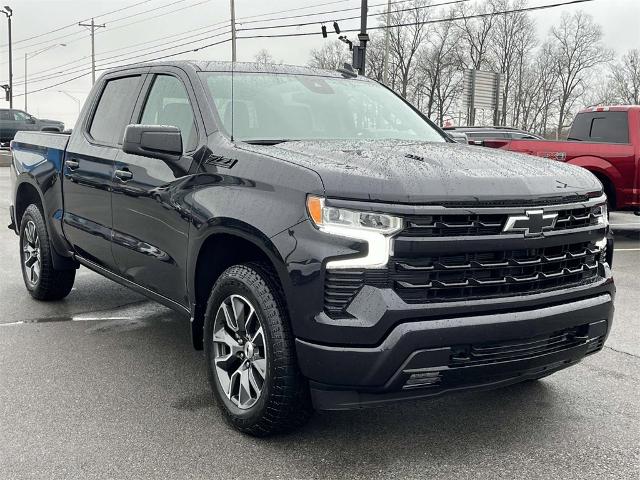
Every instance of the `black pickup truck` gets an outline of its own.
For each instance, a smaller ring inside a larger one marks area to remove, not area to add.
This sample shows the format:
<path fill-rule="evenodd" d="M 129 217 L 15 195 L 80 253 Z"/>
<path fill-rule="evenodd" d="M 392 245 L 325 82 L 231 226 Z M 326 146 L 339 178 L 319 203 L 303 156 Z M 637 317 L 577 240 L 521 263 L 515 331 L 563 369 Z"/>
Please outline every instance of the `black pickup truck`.
<path fill-rule="evenodd" d="M 457 145 L 417 110 L 386 87 L 346 70 L 335 72 L 284 66 L 261 67 L 253 64 L 180 62 L 142 65 L 107 72 L 96 84 L 71 135 L 19 132 L 13 142 L 11 226 L 20 237 L 21 266 L 27 291 L 38 300 L 59 300 L 69 293 L 80 264 L 190 317 L 194 347 L 204 348 L 211 386 L 220 409 L 237 429 L 257 436 L 296 428 L 316 409 L 351 409 L 471 389 L 495 387 L 544 377 L 601 349 L 611 327 L 615 288 L 611 273 L 612 248 L 603 186 L 591 173 L 578 167 L 508 152 Z"/>

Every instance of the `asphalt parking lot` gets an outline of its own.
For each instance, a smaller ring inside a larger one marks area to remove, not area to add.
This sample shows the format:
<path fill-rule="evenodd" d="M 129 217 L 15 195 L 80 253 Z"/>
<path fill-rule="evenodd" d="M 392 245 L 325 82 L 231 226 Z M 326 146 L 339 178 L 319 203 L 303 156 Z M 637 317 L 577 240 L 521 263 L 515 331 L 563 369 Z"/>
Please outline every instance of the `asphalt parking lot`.
<path fill-rule="evenodd" d="M 636 479 L 640 477 L 640 218 L 629 214 L 611 214 L 617 240 L 614 267 L 618 289 L 616 321 L 604 350 L 574 367 L 537 382 L 486 392 L 465 394 L 371 410 L 317 414 L 305 428 L 290 435 L 260 440 L 244 436 L 228 428 L 215 408 L 206 379 L 203 355 L 191 348 L 187 320 L 87 270 L 80 269 L 73 291 L 65 301 L 46 304 L 33 301 L 24 289 L 19 266 L 17 237 L 8 228 L 8 168 L 0 169 L 0 479 L 143 478 L 274 478 L 297 479 L 326 478 L 420 478 L 495 479 L 499 478 Z"/>

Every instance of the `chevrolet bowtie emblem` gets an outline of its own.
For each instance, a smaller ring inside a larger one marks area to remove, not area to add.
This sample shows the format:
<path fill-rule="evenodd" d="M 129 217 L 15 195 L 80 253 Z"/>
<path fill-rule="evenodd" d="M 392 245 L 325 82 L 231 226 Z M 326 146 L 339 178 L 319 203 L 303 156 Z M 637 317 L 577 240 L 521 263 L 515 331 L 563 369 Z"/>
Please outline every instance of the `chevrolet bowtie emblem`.
<path fill-rule="evenodd" d="M 539 236 L 543 234 L 543 231 L 550 230 L 555 226 L 558 215 L 558 213 L 551 213 L 545 214 L 543 210 L 533 210 L 529 211 L 526 211 L 524 215 L 509 216 L 502 231 L 505 232 L 524 232 L 524 236 Z"/>

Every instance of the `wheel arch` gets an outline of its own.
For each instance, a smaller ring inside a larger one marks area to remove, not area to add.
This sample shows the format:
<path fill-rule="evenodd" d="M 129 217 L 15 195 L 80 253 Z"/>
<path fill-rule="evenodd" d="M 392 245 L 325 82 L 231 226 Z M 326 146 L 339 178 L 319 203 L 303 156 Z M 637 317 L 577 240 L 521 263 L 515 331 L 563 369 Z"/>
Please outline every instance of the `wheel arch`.
<path fill-rule="evenodd" d="M 18 179 L 16 187 L 15 200 L 15 208 L 14 212 L 15 216 L 16 228 L 19 229 L 22 217 L 28 206 L 33 203 L 36 204 L 45 218 L 45 225 L 46 223 L 46 218 L 44 214 L 44 199 L 41 191 L 36 182 L 31 180 L 30 176 L 23 176 Z"/>
<path fill-rule="evenodd" d="M 622 176 L 615 166 L 606 160 L 598 157 L 590 156 L 583 156 L 571 160 L 567 163 L 585 168 L 595 175 L 602 184 L 605 192 L 609 200 L 609 205 L 614 208 L 617 206 L 617 190 L 616 186 L 622 181 Z"/>
<path fill-rule="evenodd" d="M 14 203 L 14 215 L 16 232 L 19 236 L 22 218 L 27 208 L 30 204 L 34 204 L 38 207 L 43 218 L 48 233 L 53 263 L 55 268 L 61 270 L 76 269 L 79 265 L 69 257 L 61 254 L 60 243 L 65 240 L 58 237 L 58 233 L 52 222 L 47 209 L 53 205 L 47 205 L 44 194 L 36 178 L 27 173 L 21 173 L 16 179 Z M 53 207 L 62 212 L 61 206 L 55 205 Z"/>
<path fill-rule="evenodd" d="M 287 292 L 291 286 L 285 263 L 273 242 L 263 233 L 253 226 L 240 221 L 229 219 L 217 219 L 220 224 L 209 228 L 198 235 L 197 239 L 190 244 L 189 267 L 187 273 L 187 288 L 189 292 L 191 307 L 191 331 L 193 344 L 196 349 L 202 349 L 202 332 L 206 303 L 212 287 L 221 274 L 229 267 L 237 264 L 249 262 L 264 262 L 273 269 L 284 293 L 285 305 L 287 301 Z"/>

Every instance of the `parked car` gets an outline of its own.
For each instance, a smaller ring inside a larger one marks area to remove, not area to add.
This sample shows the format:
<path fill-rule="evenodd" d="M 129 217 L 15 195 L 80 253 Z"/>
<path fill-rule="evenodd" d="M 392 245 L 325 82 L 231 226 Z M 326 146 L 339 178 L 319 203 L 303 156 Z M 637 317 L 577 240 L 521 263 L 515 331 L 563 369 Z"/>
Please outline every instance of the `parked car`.
<path fill-rule="evenodd" d="M 11 226 L 20 237 L 20 262 L 26 288 L 36 300 L 58 300 L 70 293 L 79 264 L 149 297 L 190 318 L 193 346 L 204 349 L 209 379 L 218 407 L 236 428 L 251 435 L 266 435 L 299 427 L 315 409 L 350 409 L 436 396 L 449 392 L 495 387 L 545 377 L 601 350 L 611 327 L 615 289 L 610 268 L 613 252 L 602 185 L 590 172 L 574 166 L 495 150 L 456 144 L 401 97 L 372 80 L 345 73 L 295 67 L 207 62 L 177 62 L 123 67 L 104 74 L 95 85 L 70 136 L 19 131 L 13 143 Z"/>
<path fill-rule="evenodd" d="M 583 110 L 577 114 L 570 130 L 567 141 L 492 140 L 485 142 L 487 146 L 548 158 L 583 167 L 592 172 L 601 182 L 609 200 L 610 209 L 633 211 L 640 214 L 640 106 L 626 106 L 596 107 Z"/>
<path fill-rule="evenodd" d="M 445 127 L 444 130 L 448 133 L 454 133 L 454 132 L 466 134 L 470 144 L 473 145 L 483 146 L 485 141 L 489 139 L 521 139 L 540 140 L 544 138 L 535 134 L 511 127 L 480 126 L 476 127 Z"/>
<path fill-rule="evenodd" d="M 18 131 L 37 131 L 61 133 L 65 130 L 64 123 L 54 120 L 39 119 L 21 110 L 9 109 L 0 109 L 0 143 L 8 143 L 13 139 Z"/>

